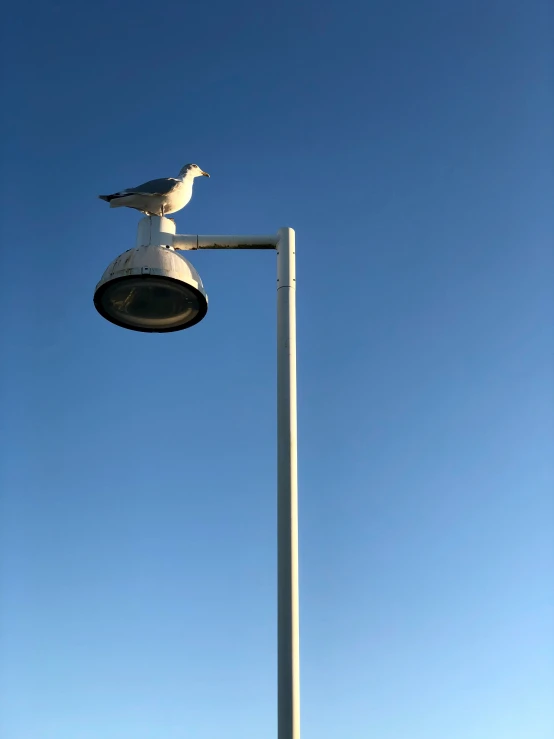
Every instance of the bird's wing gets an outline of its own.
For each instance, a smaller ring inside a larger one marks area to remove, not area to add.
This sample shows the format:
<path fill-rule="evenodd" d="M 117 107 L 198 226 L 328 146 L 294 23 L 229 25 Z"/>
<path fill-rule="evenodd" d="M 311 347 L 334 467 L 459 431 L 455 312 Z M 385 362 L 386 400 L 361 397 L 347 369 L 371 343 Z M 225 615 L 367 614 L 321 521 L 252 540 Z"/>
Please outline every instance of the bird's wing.
<path fill-rule="evenodd" d="M 161 178 L 159 179 L 152 180 L 135 187 L 127 189 L 121 192 L 120 195 L 138 194 L 143 195 L 167 195 L 172 191 L 179 182 L 179 180 L 172 178 Z"/>

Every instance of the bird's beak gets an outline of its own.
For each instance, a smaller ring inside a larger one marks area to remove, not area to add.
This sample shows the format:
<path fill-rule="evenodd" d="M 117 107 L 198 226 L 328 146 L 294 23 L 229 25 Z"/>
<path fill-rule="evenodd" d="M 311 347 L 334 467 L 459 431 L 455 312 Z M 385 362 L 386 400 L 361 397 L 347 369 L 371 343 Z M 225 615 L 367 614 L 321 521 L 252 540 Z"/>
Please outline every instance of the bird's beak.
<path fill-rule="evenodd" d="M 207 172 L 201 171 L 202 175 L 209 178 L 210 176 Z"/>

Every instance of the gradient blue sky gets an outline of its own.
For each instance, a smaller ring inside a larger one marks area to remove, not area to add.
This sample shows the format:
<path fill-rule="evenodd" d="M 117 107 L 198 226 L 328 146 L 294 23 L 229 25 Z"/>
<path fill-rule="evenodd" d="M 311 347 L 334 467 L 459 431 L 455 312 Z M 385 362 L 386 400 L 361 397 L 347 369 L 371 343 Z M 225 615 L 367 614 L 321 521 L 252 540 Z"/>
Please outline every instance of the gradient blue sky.
<path fill-rule="evenodd" d="M 176 217 L 179 232 L 270 233 L 285 224 L 297 229 L 298 261 L 302 709 L 303 739 L 550 739 L 554 734 L 554 533 L 553 134 L 552 16 L 547 0 L 465 0 L 237 3 L 34 2 L 11 6 L 4 23 L 3 222 L 1 487 L 1 735 L 7 739 L 267 739 L 276 737 L 275 256 L 268 252 L 193 255 L 211 298 L 207 320 L 183 334 L 147 335 L 126 331 L 101 320 L 92 306 L 93 288 L 109 261 L 134 243 L 138 213 L 111 210 L 95 196 L 154 177 L 174 174 L 192 160 L 213 175 L 197 183 L 192 203 Z"/>

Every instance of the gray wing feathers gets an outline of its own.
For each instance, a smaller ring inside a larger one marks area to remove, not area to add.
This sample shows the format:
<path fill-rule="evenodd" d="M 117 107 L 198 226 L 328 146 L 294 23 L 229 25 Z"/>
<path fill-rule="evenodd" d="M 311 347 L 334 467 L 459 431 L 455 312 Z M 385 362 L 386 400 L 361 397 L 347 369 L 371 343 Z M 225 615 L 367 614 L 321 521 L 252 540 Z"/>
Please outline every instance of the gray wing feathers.
<path fill-rule="evenodd" d="M 119 196 L 132 194 L 155 195 L 168 195 L 180 181 L 173 178 L 158 178 L 160 179 L 151 180 L 136 187 L 130 188 L 118 193 Z"/>

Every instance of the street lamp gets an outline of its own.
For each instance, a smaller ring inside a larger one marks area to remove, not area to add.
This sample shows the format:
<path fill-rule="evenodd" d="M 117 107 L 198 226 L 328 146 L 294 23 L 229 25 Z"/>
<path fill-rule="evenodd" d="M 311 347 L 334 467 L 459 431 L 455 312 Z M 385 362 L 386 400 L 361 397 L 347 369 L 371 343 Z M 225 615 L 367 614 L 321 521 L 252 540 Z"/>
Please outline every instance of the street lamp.
<path fill-rule="evenodd" d="M 208 299 L 198 271 L 175 250 L 219 249 L 254 249 L 277 250 L 277 422 L 278 574 L 278 739 L 300 739 L 298 532 L 297 471 L 296 330 L 295 232 L 289 228 L 281 228 L 275 236 L 220 236 L 178 235 L 173 221 L 164 217 L 150 216 L 139 221 L 136 247 L 122 254 L 109 265 L 95 289 L 94 306 L 104 318 L 122 327 L 143 332 L 169 332 L 189 328 L 204 319 L 208 308 Z"/>

